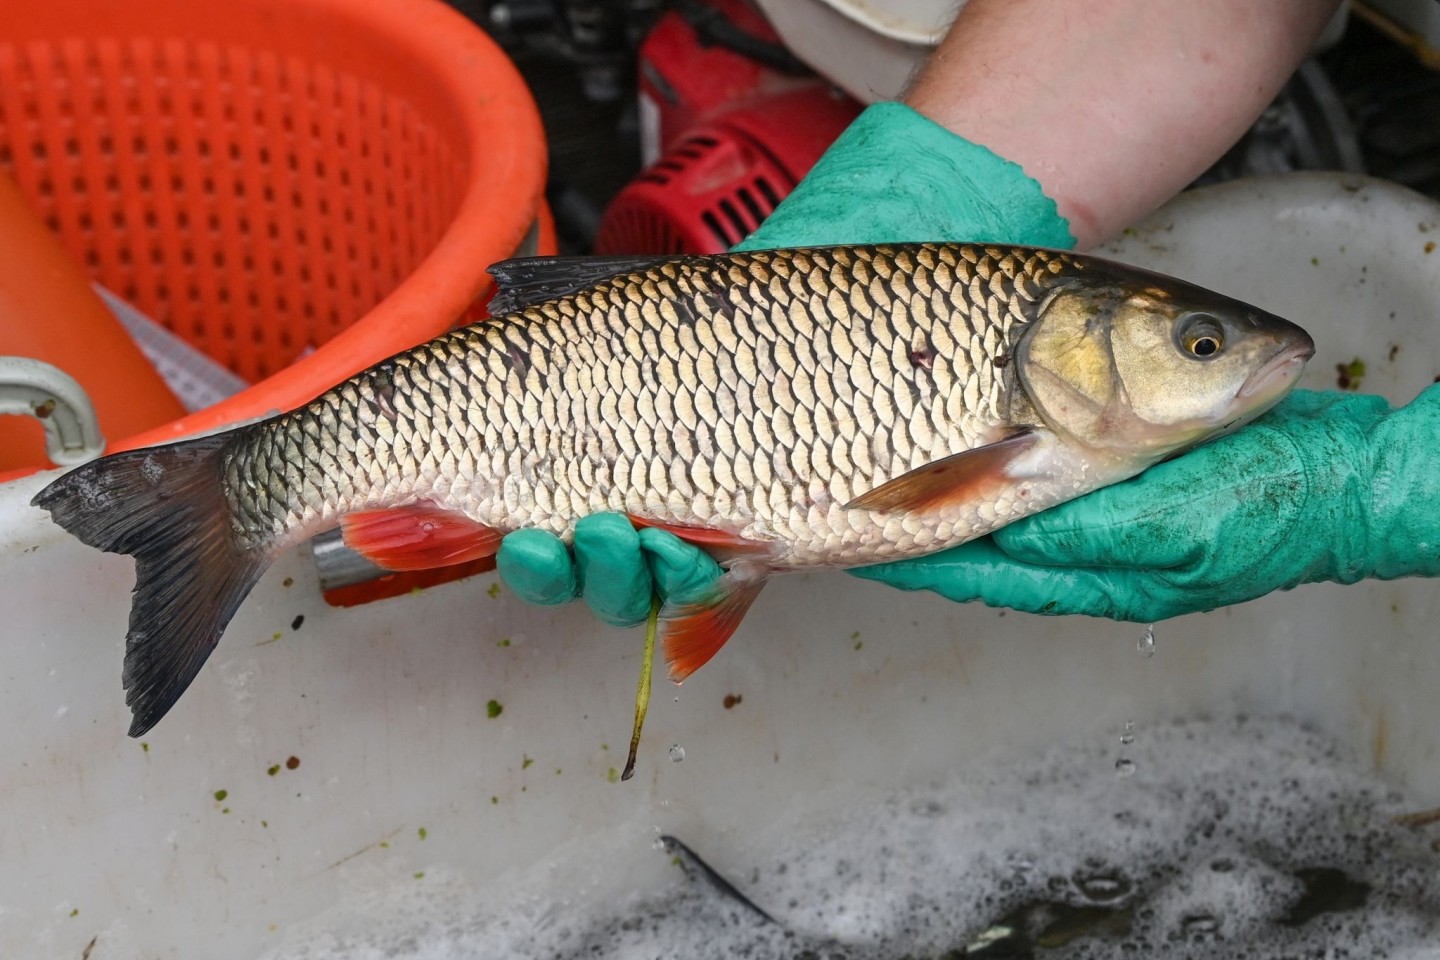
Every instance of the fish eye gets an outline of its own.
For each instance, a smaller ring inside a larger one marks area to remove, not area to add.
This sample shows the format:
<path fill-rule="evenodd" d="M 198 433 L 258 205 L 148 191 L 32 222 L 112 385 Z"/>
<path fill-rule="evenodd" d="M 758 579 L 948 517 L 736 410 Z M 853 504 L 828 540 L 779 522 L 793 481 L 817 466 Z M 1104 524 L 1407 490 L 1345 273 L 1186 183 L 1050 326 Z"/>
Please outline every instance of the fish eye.
<path fill-rule="evenodd" d="M 1186 353 L 1197 358 L 1206 359 L 1219 353 L 1224 347 L 1224 336 L 1220 323 L 1213 317 L 1206 314 L 1191 314 L 1184 318 L 1179 331 L 1179 342 Z"/>

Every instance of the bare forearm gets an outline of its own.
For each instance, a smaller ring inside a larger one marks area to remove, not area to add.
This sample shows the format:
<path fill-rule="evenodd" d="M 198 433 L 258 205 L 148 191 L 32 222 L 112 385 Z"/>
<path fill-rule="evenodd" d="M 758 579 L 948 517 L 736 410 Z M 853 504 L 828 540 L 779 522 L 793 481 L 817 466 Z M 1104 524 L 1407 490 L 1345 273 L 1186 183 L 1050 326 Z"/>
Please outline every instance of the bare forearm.
<path fill-rule="evenodd" d="M 1307 53 L 1337 7 L 1338 0 L 970 0 L 904 99 L 911 107 L 962 136 L 1019 164 L 1056 202 L 1082 249 L 1100 242 L 1168 200 L 1231 147 L 1277 93 Z"/>

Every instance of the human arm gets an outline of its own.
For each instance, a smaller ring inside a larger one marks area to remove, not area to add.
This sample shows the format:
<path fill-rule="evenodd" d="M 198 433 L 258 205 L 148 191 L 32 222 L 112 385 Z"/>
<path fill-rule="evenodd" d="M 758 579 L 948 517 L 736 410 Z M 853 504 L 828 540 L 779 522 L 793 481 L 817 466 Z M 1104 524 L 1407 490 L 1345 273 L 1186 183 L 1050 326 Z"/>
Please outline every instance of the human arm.
<path fill-rule="evenodd" d="M 1339 6 L 1335 0 L 1089 0 L 1083 4 L 1046 0 L 971 0 L 913 82 L 904 102 L 951 131 L 1019 164 L 1054 199 L 1082 250 L 1091 247 L 1145 216 L 1191 183 L 1240 138 L 1290 78 Z"/>

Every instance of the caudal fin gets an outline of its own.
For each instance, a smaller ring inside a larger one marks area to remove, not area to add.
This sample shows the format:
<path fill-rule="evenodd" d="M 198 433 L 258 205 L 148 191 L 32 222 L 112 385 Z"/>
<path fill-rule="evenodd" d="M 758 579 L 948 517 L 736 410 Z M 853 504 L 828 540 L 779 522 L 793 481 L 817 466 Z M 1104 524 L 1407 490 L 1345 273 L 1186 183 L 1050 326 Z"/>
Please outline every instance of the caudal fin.
<path fill-rule="evenodd" d="M 129 735 L 142 736 L 175 704 L 208 658 L 229 620 L 269 563 L 270 556 L 261 550 L 242 550 L 236 543 L 230 528 L 230 507 L 221 487 L 221 454 L 230 437 L 218 435 L 157 447 L 125 452 L 92 461 L 65 474 L 41 491 L 31 503 L 49 511 L 55 522 L 86 544 L 108 552 L 134 556 L 137 576 L 133 597 L 122 680 L 133 719 Z"/>

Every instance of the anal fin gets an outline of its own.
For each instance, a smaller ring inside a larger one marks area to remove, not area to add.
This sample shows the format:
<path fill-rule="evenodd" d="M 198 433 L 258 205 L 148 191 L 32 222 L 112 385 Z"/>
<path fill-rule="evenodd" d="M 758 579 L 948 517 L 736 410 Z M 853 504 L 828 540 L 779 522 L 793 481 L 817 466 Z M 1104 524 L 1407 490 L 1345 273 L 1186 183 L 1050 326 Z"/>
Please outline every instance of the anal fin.
<path fill-rule="evenodd" d="M 341 524 L 345 544 L 378 566 L 391 571 L 427 570 L 492 557 L 499 549 L 503 533 L 455 512 L 424 501 L 402 507 L 352 513 L 342 517 Z"/>
<path fill-rule="evenodd" d="M 731 637 L 767 582 L 769 571 L 760 561 L 738 561 L 722 576 L 711 596 L 699 601 L 679 604 L 666 603 L 661 611 L 663 648 L 671 679 L 679 683 L 710 661 Z"/>

